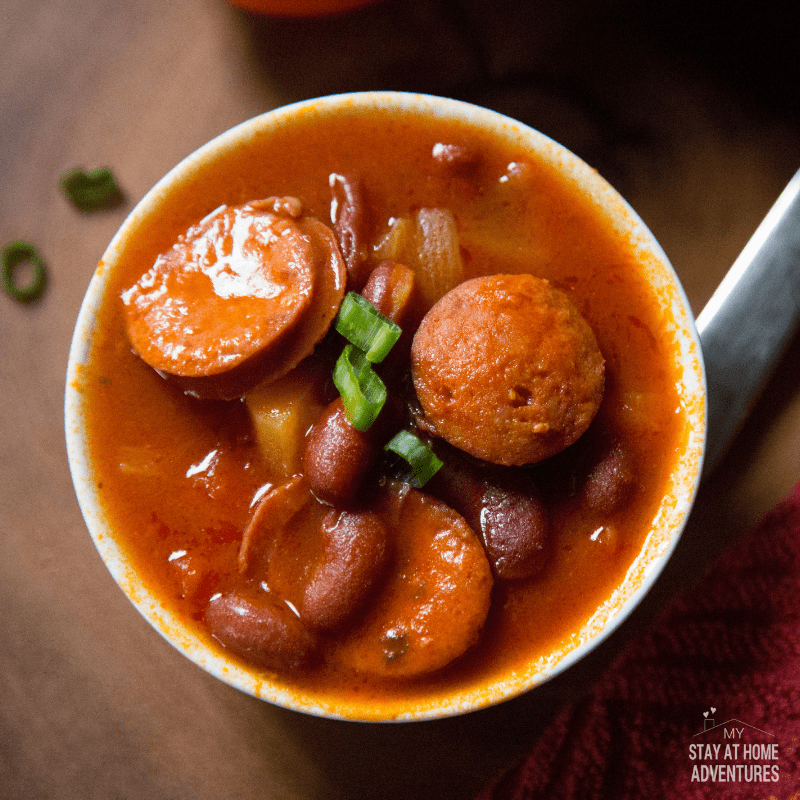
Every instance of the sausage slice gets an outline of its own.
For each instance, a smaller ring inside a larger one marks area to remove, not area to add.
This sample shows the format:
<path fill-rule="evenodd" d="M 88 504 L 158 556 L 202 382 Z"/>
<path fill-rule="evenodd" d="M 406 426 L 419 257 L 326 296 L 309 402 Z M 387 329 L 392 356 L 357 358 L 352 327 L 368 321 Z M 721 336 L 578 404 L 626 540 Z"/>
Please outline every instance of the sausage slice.
<path fill-rule="evenodd" d="M 182 235 L 169 251 L 159 256 L 151 268 L 123 294 L 128 336 L 133 348 L 146 363 L 197 396 L 230 399 L 241 395 L 267 376 L 279 378 L 306 356 L 324 334 L 339 307 L 344 291 L 344 266 L 332 231 L 313 217 L 303 216 L 299 201 L 293 198 L 271 198 L 234 207 L 222 206 Z"/>
<path fill-rule="evenodd" d="M 346 665 L 361 672 L 383 676 L 410 677 L 440 670 L 477 642 L 488 613 L 493 582 L 489 565 L 479 539 L 462 517 L 441 501 L 403 484 L 392 482 L 385 488 L 381 501 L 381 514 L 390 526 L 396 558 L 371 604 L 368 619 L 344 641 L 340 653 Z"/>
<path fill-rule="evenodd" d="M 411 360 L 414 386 L 430 428 L 453 445 L 481 459 L 506 466 L 538 462 L 564 449 L 584 433 L 599 408 L 604 389 L 604 361 L 591 328 L 565 294 L 551 286 L 547 281 L 527 274 L 490 276 L 468 280 L 446 294 L 424 317 L 412 343 Z"/>

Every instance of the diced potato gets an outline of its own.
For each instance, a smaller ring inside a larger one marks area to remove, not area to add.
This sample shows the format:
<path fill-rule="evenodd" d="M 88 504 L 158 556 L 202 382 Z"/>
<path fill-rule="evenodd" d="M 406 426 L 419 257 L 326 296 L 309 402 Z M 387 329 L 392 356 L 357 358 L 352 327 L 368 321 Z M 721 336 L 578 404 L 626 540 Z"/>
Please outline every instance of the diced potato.
<path fill-rule="evenodd" d="M 301 365 L 277 381 L 261 384 L 246 395 L 245 400 L 251 419 L 260 452 L 267 466 L 278 475 L 287 477 L 300 472 L 306 432 L 316 422 L 324 407 L 319 397 L 318 384 L 310 370 Z"/>
<path fill-rule="evenodd" d="M 399 217 L 392 220 L 388 233 L 374 249 L 374 254 L 377 259 L 393 261 L 405 264 L 410 267 L 411 253 L 414 235 L 414 223 L 410 217 Z"/>
<path fill-rule="evenodd" d="M 456 224 L 452 212 L 442 209 L 429 209 L 423 208 L 416 214 L 416 250 L 418 261 L 414 268 L 419 280 L 422 295 L 430 305 L 436 303 L 441 297 L 463 281 L 464 273 Z"/>
<path fill-rule="evenodd" d="M 450 210 L 435 208 L 422 208 L 412 218 L 402 217 L 394 220 L 388 233 L 375 249 L 375 255 L 378 259 L 395 261 L 406 265 L 415 272 L 422 296 L 428 308 L 434 304 L 445 294 L 464 280 L 464 271 L 455 219 Z"/>

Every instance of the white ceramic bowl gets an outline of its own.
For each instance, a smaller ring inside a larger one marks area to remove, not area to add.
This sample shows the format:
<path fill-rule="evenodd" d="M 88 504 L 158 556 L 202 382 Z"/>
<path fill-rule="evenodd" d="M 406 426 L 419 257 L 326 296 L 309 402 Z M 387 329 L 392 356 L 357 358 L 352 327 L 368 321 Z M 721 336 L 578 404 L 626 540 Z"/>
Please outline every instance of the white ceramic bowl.
<path fill-rule="evenodd" d="M 645 258 L 648 280 L 675 322 L 674 334 L 680 361 L 679 397 L 690 425 L 690 435 L 672 475 L 660 509 L 638 557 L 633 562 L 622 583 L 588 621 L 560 648 L 491 684 L 428 702 L 388 707 L 380 718 L 403 720 L 433 719 L 470 711 L 509 699 L 533 688 L 577 662 L 614 631 L 652 586 L 675 548 L 692 505 L 700 477 L 705 439 L 705 383 L 700 347 L 684 292 L 665 254 L 636 213 L 597 172 L 554 141 L 536 131 L 492 111 L 448 99 L 403 93 L 373 92 L 319 98 L 280 108 L 239 125 L 197 150 L 167 174 L 138 204 L 111 242 L 93 278 L 80 311 L 69 356 L 65 406 L 68 455 L 78 500 L 96 547 L 115 580 L 144 617 L 177 649 L 220 680 L 262 699 L 303 712 L 344 719 L 375 719 L 375 708 L 354 704 L 332 707 L 246 669 L 200 639 L 143 586 L 111 529 L 98 495 L 86 434 L 82 368 L 93 349 L 96 311 L 106 299 L 108 280 L 123 242 L 135 233 L 140 221 L 157 212 L 162 198 L 193 173 L 197 166 L 251 139 L 256 133 L 263 136 L 298 114 L 336 114 L 341 107 L 391 108 L 410 113 L 462 119 L 524 147 L 556 165 L 567 178 L 578 182 L 624 235 L 629 235 L 632 245 L 652 257 Z"/>

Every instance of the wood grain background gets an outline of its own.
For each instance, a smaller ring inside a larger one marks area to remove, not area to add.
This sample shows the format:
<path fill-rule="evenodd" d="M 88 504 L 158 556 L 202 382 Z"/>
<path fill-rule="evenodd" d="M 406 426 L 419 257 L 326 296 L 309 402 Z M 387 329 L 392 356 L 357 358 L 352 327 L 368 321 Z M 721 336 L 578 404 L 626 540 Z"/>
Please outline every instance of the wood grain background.
<path fill-rule="evenodd" d="M 800 480 L 800 343 L 794 342 L 729 456 L 705 486 L 673 562 L 643 606 L 595 656 L 541 689 L 500 707 L 458 719 L 405 725 L 365 725 L 322 720 L 275 708 L 224 686 L 189 663 L 151 630 L 116 587 L 93 548 L 75 499 L 67 466 L 63 430 L 63 390 L 69 342 L 81 300 L 100 255 L 129 210 L 168 169 L 208 139 L 248 117 L 298 99 L 357 89 L 406 89 L 456 96 L 511 114 L 571 148 L 603 173 L 637 209 L 670 256 L 697 313 L 800 163 L 800 73 L 790 5 L 777 12 L 763 3 L 744 11 L 688 2 L 472 0 L 391 0 L 343 17 L 300 22 L 260 18 L 238 12 L 221 0 L 4 0 L 0 20 L 0 243 L 23 238 L 35 243 L 49 266 L 50 282 L 42 301 L 25 307 L 0 294 L 0 797 L 6 800 L 261 798 L 467 798 L 507 766 L 541 733 L 558 708 L 577 697 L 631 636 L 637 635 L 672 594 L 698 581 L 716 555 Z M 57 190 L 58 177 L 68 168 L 106 166 L 114 169 L 127 197 L 121 208 L 81 214 Z"/>

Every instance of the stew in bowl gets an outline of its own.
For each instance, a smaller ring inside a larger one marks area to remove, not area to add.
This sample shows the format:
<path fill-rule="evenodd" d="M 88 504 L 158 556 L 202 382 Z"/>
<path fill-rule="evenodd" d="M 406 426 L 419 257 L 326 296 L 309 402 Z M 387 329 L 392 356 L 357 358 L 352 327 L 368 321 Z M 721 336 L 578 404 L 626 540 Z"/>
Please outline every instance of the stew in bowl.
<path fill-rule="evenodd" d="M 654 581 L 678 540 L 699 480 L 705 434 L 705 399 L 701 352 L 685 296 L 665 255 L 631 207 L 592 169 L 546 136 L 493 112 L 451 100 L 395 93 L 365 93 L 312 100 L 270 112 L 221 135 L 175 168 L 139 203 L 108 248 L 88 289 L 70 352 L 66 402 L 67 442 L 77 495 L 96 546 L 120 586 L 148 621 L 188 657 L 227 683 L 260 698 L 304 712 L 356 720 L 426 719 L 470 711 L 524 693 L 577 660 L 617 626 Z"/>

